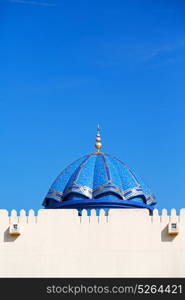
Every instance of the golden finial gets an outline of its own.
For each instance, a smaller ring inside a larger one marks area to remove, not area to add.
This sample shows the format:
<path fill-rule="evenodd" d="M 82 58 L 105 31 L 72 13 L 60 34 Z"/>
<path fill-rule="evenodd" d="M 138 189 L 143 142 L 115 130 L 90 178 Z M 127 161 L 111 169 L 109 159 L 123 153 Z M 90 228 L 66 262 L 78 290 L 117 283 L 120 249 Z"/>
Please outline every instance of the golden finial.
<path fill-rule="evenodd" d="M 97 127 L 96 142 L 95 146 L 98 151 L 99 152 L 102 147 L 101 139 L 100 132 L 100 127 L 98 123 Z"/>

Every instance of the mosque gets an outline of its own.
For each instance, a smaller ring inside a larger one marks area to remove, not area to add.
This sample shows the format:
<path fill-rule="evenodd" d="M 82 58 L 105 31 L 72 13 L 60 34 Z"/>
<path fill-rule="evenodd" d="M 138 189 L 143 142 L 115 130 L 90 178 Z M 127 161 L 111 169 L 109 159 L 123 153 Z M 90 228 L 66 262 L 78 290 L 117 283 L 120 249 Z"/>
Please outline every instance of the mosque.
<path fill-rule="evenodd" d="M 97 151 L 85 155 L 69 165 L 61 172 L 51 186 L 43 202 L 43 208 L 36 212 L 31 209 L 27 215 L 24 209 L 19 212 L 12 210 L 10 214 L 7 210 L 0 210 L 0 267 L 0 277 L 185 277 L 185 209 L 181 209 L 178 216 L 175 209 L 171 209 L 169 216 L 165 207 L 160 214 L 155 207 L 156 201 L 149 187 L 120 160 L 102 151 L 102 146 L 99 126 L 98 125 L 95 146 Z"/>

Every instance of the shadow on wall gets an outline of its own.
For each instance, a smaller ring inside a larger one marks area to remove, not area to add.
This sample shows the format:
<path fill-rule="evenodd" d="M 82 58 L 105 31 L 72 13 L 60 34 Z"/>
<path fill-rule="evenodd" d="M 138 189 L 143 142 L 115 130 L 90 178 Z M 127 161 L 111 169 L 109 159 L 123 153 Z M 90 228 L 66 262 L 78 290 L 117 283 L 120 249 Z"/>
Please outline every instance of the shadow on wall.
<path fill-rule="evenodd" d="M 168 230 L 168 224 L 161 232 L 161 241 L 164 242 L 171 242 L 175 239 L 176 235 L 169 235 Z M 9 234 L 9 228 L 7 228 L 4 233 L 4 242 L 13 242 L 19 237 L 17 236 L 13 236 Z"/>
<path fill-rule="evenodd" d="M 161 232 L 161 241 L 164 242 L 171 242 L 175 239 L 176 235 L 169 235 L 168 230 L 168 225 L 165 227 L 164 228 Z"/>
<path fill-rule="evenodd" d="M 9 228 L 7 228 L 4 233 L 4 242 L 13 242 L 19 237 L 17 236 L 11 236 L 9 233 Z"/>

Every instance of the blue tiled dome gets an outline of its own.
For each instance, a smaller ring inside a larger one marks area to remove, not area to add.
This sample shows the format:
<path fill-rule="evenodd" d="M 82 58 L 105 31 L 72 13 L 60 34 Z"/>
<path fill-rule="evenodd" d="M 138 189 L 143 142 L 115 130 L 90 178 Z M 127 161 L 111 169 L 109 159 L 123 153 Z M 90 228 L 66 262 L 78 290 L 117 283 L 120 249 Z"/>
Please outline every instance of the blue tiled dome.
<path fill-rule="evenodd" d="M 77 160 L 65 168 L 56 179 L 49 190 L 44 200 L 43 205 L 47 208 L 76 208 L 79 210 L 84 208 L 89 209 L 94 208 L 98 209 L 99 208 L 148 208 L 149 210 L 153 210 L 154 198 L 149 188 L 122 162 L 118 159 L 102 152 L 95 152 L 86 155 Z"/>

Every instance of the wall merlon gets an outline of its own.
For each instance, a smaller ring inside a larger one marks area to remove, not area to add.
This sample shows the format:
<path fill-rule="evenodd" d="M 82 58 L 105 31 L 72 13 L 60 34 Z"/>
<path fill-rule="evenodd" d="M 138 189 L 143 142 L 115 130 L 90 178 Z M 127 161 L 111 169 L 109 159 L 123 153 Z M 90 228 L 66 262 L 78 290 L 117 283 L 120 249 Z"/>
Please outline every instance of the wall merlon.
<path fill-rule="evenodd" d="M 96 215 L 96 211 L 94 210 L 95 209 L 91 210 L 91 216 L 89 218 L 91 224 L 95 223 L 96 225 L 98 223 L 99 219 L 100 218 Z"/>
<path fill-rule="evenodd" d="M 99 217 L 99 222 L 102 223 L 107 223 L 108 221 L 108 216 L 106 214 L 105 210 L 100 210 Z"/>
<path fill-rule="evenodd" d="M 17 223 L 18 223 L 18 220 L 17 211 L 15 209 L 11 210 L 11 211 L 9 219 L 10 224 Z"/>
<path fill-rule="evenodd" d="M 169 222 L 169 217 L 167 211 L 167 209 L 163 208 L 161 214 L 160 218 L 160 222 L 165 224 Z"/>
<path fill-rule="evenodd" d="M 176 209 L 174 208 L 172 208 L 170 212 L 170 222 L 177 222 L 178 221 L 178 217 L 176 213 Z"/>
<path fill-rule="evenodd" d="M 179 220 L 181 223 L 185 223 L 185 208 L 181 208 L 180 211 L 179 218 Z"/>

